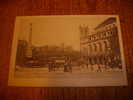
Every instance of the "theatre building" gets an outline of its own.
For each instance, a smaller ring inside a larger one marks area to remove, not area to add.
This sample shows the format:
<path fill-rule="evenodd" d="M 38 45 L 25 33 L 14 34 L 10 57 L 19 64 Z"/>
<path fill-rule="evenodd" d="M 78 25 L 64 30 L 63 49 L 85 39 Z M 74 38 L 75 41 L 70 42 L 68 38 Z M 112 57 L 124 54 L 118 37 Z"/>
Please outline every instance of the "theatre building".
<path fill-rule="evenodd" d="M 90 34 L 88 26 L 82 25 L 84 26 L 80 26 L 80 40 L 81 52 L 81 56 L 84 60 L 87 65 L 95 65 L 95 64 L 99 65 L 103 65 L 107 68 L 120 68 L 121 70 L 121 61 L 120 50 L 118 34 L 117 23 L 116 18 L 112 17 L 109 18 L 105 20 L 97 26 L 94 28 L 94 32 L 93 33 L 91 32 Z"/>

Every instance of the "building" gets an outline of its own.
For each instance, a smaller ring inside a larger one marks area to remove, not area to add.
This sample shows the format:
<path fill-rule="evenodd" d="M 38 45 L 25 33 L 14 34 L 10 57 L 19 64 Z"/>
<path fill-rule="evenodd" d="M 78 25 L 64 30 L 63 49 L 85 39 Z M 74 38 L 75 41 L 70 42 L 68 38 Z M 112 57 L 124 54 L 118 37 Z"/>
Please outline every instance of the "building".
<path fill-rule="evenodd" d="M 81 36 L 80 38 L 81 42 L 80 41 L 81 48 L 81 52 L 82 58 L 88 63 L 86 64 L 91 64 L 91 65 L 95 64 L 99 64 L 106 65 L 112 68 L 114 67 L 118 67 L 121 68 L 120 51 L 118 35 L 117 25 L 116 20 L 116 18 L 112 17 L 110 17 L 101 23 L 96 27 L 94 29 L 94 33 L 90 33 L 87 26 L 80 26 L 80 30 Z"/>
<path fill-rule="evenodd" d="M 23 40 L 18 40 L 17 48 L 16 61 L 16 65 L 23 66 L 25 61 L 26 54 L 28 45 L 27 41 Z"/>
<path fill-rule="evenodd" d="M 30 24 L 29 25 L 28 40 L 23 39 L 25 40 L 18 40 L 17 49 L 16 61 L 16 65 L 21 66 L 25 66 L 26 65 L 27 67 L 30 62 L 34 62 L 33 59 L 33 52 L 32 37 L 32 23 Z"/>

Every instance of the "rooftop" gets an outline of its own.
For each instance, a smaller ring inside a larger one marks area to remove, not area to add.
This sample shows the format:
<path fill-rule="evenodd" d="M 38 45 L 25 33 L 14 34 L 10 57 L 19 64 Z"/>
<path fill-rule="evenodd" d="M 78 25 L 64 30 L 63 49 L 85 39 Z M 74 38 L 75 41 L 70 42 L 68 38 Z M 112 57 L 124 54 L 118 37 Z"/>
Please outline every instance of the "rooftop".
<path fill-rule="evenodd" d="M 101 23 L 97 26 L 96 25 L 95 30 L 99 28 L 104 27 L 106 25 L 110 24 L 114 22 L 116 22 L 116 18 L 115 17 L 111 17 L 107 19 Z"/>

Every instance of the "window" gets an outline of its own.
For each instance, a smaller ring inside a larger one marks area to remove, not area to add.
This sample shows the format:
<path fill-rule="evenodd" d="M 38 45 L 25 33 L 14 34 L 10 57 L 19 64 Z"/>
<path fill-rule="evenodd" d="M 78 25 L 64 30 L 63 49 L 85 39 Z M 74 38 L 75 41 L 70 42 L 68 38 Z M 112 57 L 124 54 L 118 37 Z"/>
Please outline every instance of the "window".
<path fill-rule="evenodd" d="M 94 51 L 97 51 L 97 47 L 95 43 L 94 46 Z"/>
<path fill-rule="evenodd" d="M 92 46 L 90 45 L 88 45 L 88 51 L 91 52 L 92 52 Z"/>
<path fill-rule="evenodd" d="M 99 51 L 102 51 L 102 45 L 99 41 L 98 46 L 99 44 Z"/>
<path fill-rule="evenodd" d="M 104 45 L 104 51 L 107 51 L 108 45 L 107 41 L 103 41 Z"/>

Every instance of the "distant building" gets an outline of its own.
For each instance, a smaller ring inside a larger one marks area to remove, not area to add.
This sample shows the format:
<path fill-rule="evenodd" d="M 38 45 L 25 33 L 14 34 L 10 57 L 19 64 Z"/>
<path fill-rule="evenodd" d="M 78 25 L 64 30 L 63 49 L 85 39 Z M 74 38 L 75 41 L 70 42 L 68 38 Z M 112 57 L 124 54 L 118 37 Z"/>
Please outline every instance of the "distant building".
<path fill-rule="evenodd" d="M 115 63 L 112 67 L 117 66 L 117 67 L 121 65 L 115 64 L 121 61 L 120 60 L 120 50 L 119 45 L 118 32 L 116 22 L 116 18 L 112 17 L 107 19 L 101 23 L 96 27 L 95 27 L 94 31 L 96 32 L 90 34 L 89 31 L 86 30 L 89 29 L 85 26 L 80 26 L 81 39 L 80 37 L 81 43 L 80 42 L 81 48 L 81 53 L 82 57 L 87 59 L 87 63 L 88 62 L 92 64 L 109 64 L 109 62 L 114 63 Z"/>
<path fill-rule="evenodd" d="M 70 53 L 73 53 L 73 48 L 70 46 L 64 46 L 66 47 L 62 46 L 64 47 L 60 46 L 51 46 L 45 45 L 47 46 L 35 47 L 34 47 L 32 51 L 33 55 L 33 57 L 39 57 L 43 56 L 41 57 L 55 56 L 61 56 L 70 55 Z"/>
<path fill-rule="evenodd" d="M 80 31 L 80 47 L 81 55 L 84 56 L 88 56 L 88 37 L 90 34 L 90 32 L 88 26 L 82 25 L 84 26 L 81 26 L 79 27 Z"/>
<path fill-rule="evenodd" d="M 30 24 L 29 32 L 28 37 L 28 41 L 26 40 L 18 40 L 17 49 L 16 61 L 16 65 L 23 66 L 27 63 L 31 61 L 32 60 L 32 56 L 33 52 L 31 51 L 33 51 L 32 40 L 32 24 Z"/>
<path fill-rule="evenodd" d="M 18 40 L 17 50 L 16 59 L 16 65 L 24 65 L 26 54 L 28 45 L 27 41 L 23 40 Z"/>

